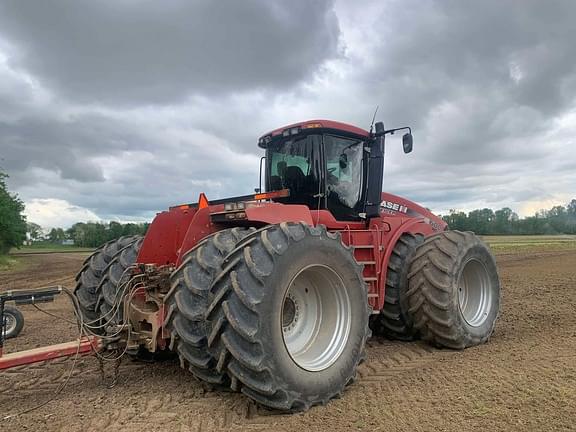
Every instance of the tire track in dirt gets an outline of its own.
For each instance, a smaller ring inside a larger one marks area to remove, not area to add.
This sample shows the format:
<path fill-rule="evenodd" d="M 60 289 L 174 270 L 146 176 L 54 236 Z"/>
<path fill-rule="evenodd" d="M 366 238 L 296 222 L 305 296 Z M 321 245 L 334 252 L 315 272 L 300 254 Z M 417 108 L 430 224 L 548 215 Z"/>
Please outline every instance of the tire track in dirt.
<path fill-rule="evenodd" d="M 415 369 L 420 368 L 434 360 L 436 354 L 441 352 L 421 342 L 408 344 L 404 343 L 400 344 L 389 342 L 388 345 L 394 345 L 394 349 L 389 356 L 384 357 L 380 356 L 370 359 L 361 365 L 358 370 L 358 383 L 367 386 L 379 385 L 384 381 L 388 380 L 392 377 L 408 373 Z M 382 345 L 382 341 L 375 339 L 368 342 L 368 350 Z"/>
<path fill-rule="evenodd" d="M 488 344 L 463 351 L 434 349 L 421 342 L 403 343 L 374 338 L 368 342 L 367 361 L 360 366 L 356 383 L 348 387 L 342 398 L 300 414 L 284 415 L 259 407 L 241 394 L 209 390 L 174 363 L 143 364 L 124 362 L 121 368 L 118 385 L 110 390 L 101 384 L 97 360 L 89 358 L 83 359 L 82 373 L 74 375 L 69 387 L 53 402 L 41 409 L 6 423 L 0 423 L 0 428 L 10 430 L 61 430 L 82 432 L 108 430 L 136 431 L 155 430 L 188 431 L 339 431 L 343 430 L 404 431 L 454 430 L 460 432 L 476 430 L 571 430 L 576 422 L 576 275 L 576 253 L 537 254 L 533 252 L 499 259 L 503 283 L 503 311 L 494 336 Z M 27 408 L 47 399 L 57 387 L 50 380 L 61 381 L 67 364 L 49 365 L 40 365 L 36 374 L 46 373 L 45 380 L 31 381 L 12 393 L 0 393 L 0 415 L 11 409 Z M 20 348 L 76 337 L 74 326 L 43 321 L 44 315 L 29 309 L 30 320 L 22 336 L 8 343 Z M 77 265 L 63 263 L 61 273 L 51 273 L 49 279 L 72 277 L 83 259 L 77 259 Z M 71 312 L 64 298 L 46 307 L 64 317 Z M 39 286 L 48 280 L 43 276 L 29 282 Z M 20 380 L 29 380 L 28 372 L 21 370 Z"/>
<path fill-rule="evenodd" d="M 239 393 L 204 390 L 203 384 L 192 378 L 185 393 L 176 392 L 148 399 L 140 395 L 135 398 L 126 399 L 122 406 L 108 413 L 106 418 L 96 418 L 91 421 L 87 430 L 120 429 L 127 431 L 143 431 L 149 424 L 162 424 L 167 429 L 204 432 L 241 429 L 246 430 L 280 430 L 285 420 L 290 419 L 291 415 L 278 413 L 259 406 Z M 423 343 L 401 344 L 385 341 L 371 340 L 368 347 L 369 357 L 377 357 L 368 360 L 359 368 L 359 379 L 354 386 L 370 387 L 379 386 L 393 378 L 402 377 L 434 361 L 435 356 L 443 352 L 429 347 Z M 384 358 L 374 356 L 372 351 L 382 347 L 393 352 L 391 356 Z M 143 375 L 142 379 L 146 379 L 146 369 L 141 369 L 136 372 Z M 185 371 L 178 370 L 175 372 L 185 374 Z M 180 409 L 185 406 L 185 410 Z"/>
<path fill-rule="evenodd" d="M 13 368 L 0 372 L 0 395 L 9 395 L 15 397 L 30 393 L 47 392 L 54 391 L 60 387 L 70 375 L 67 386 L 71 387 L 87 381 L 101 382 L 101 372 L 98 360 L 92 356 L 80 356 L 75 365 L 72 357 L 56 359 Z M 132 370 L 145 369 L 147 365 L 139 363 L 129 364 L 120 365 L 119 373 L 122 374 Z M 105 364 L 105 372 L 107 377 L 111 374 L 112 364 Z M 73 373 L 69 371 L 74 366 Z"/>

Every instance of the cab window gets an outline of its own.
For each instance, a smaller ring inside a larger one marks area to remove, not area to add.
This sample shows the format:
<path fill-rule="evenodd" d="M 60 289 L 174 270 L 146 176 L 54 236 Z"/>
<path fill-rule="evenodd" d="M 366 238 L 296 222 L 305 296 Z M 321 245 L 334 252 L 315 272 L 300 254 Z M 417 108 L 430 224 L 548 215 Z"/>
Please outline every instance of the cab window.
<path fill-rule="evenodd" d="M 336 216 L 344 217 L 357 216 L 357 213 L 350 211 L 358 208 L 361 200 L 363 177 L 363 141 L 355 139 L 326 135 L 324 141 L 325 145 L 326 161 L 327 168 L 326 173 L 326 187 L 328 207 Z"/>
<path fill-rule="evenodd" d="M 269 179 L 268 190 L 290 189 L 290 197 L 277 201 L 298 204 L 304 204 L 312 208 L 318 208 L 321 179 L 321 135 L 306 135 L 287 139 L 268 148 L 267 163 L 269 167 Z"/>

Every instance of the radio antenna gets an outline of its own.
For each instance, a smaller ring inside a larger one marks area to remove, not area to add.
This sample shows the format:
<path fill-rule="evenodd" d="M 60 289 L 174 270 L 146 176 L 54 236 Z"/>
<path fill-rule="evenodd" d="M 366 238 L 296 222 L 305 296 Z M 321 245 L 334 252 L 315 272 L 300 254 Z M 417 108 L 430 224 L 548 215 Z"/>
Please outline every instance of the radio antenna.
<path fill-rule="evenodd" d="M 377 104 L 377 106 L 374 113 L 372 121 L 370 126 L 369 133 L 372 134 L 372 132 L 375 120 L 376 115 L 378 111 L 379 106 Z"/>

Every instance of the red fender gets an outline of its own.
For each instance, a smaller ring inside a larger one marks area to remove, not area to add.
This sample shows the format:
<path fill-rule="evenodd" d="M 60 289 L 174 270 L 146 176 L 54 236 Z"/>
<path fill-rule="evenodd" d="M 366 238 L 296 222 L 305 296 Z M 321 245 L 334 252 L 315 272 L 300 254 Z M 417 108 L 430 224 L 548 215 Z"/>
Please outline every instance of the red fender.
<path fill-rule="evenodd" d="M 180 265 L 185 254 L 198 243 L 207 236 L 221 229 L 210 221 L 210 207 L 205 207 L 196 211 L 193 218 L 190 223 L 184 238 L 178 250 L 177 249 L 178 258 L 176 262 L 176 266 Z"/>
<path fill-rule="evenodd" d="M 283 222 L 303 222 L 309 225 L 314 225 L 311 213 L 308 207 L 304 205 L 286 205 L 278 203 L 263 203 L 261 204 L 252 204 L 248 205 L 245 211 L 246 213 L 246 219 L 252 222 L 257 222 L 263 225 L 271 224 L 275 224 Z"/>
<path fill-rule="evenodd" d="M 190 208 L 186 206 L 172 208 L 168 211 L 158 213 L 149 227 L 146 234 L 138 255 L 137 262 L 141 263 L 161 265 L 172 264 L 176 263 L 178 256 L 178 250 L 188 230 L 190 224 L 197 212 L 196 208 Z"/>
<path fill-rule="evenodd" d="M 405 233 L 419 234 L 424 236 L 428 236 L 438 232 L 427 220 L 426 218 L 409 218 L 397 228 L 388 241 L 387 246 L 381 260 L 381 270 L 379 280 L 379 286 L 378 301 L 377 308 L 381 311 L 384 305 L 385 297 L 386 280 L 388 267 L 387 264 L 391 258 L 392 252 L 399 238 Z"/>

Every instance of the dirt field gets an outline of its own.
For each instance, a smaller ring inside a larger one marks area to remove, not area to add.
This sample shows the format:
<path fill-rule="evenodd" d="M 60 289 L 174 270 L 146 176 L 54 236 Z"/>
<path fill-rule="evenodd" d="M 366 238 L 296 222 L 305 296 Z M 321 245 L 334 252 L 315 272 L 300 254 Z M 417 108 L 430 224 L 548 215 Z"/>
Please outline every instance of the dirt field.
<path fill-rule="evenodd" d="M 23 416 L 0 421 L 0 430 L 135 431 L 285 430 L 294 432 L 354 430 L 403 431 L 535 430 L 540 431 L 576 430 L 576 250 L 531 250 L 498 254 L 503 290 L 503 309 L 493 337 L 488 344 L 461 352 L 433 349 L 422 343 L 396 343 L 374 338 L 369 344 L 367 362 L 361 366 L 358 382 L 350 387 L 343 398 L 301 414 L 279 415 L 261 408 L 239 394 L 208 391 L 175 362 L 148 364 L 123 361 L 117 386 L 109 390 L 102 384 L 96 359 L 86 358 L 80 362 L 65 391 L 47 405 Z M 0 375 L 0 417 L 28 408 L 50 398 L 69 370 L 70 361 L 24 368 Z M 32 287 L 54 284 L 73 286 L 73 278 L 86 254 L 51 254 L 22 257 L 23 265 L 14 272 L 0 272 L 0 289 Z M 55 320 L 27 306 L 22 308 L 27 320 L 22 336 L 7 343 L 9 352 L 75 338 L 75 326 Z M 53 313 L 71 317 L 70 307 L 63 295 L 56 303 L 42 306 Z"/>

